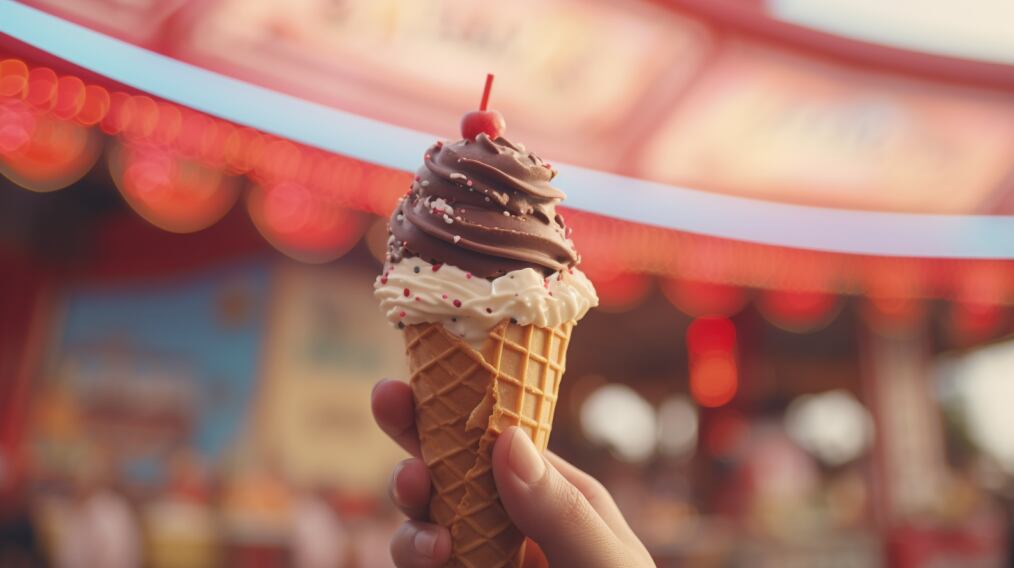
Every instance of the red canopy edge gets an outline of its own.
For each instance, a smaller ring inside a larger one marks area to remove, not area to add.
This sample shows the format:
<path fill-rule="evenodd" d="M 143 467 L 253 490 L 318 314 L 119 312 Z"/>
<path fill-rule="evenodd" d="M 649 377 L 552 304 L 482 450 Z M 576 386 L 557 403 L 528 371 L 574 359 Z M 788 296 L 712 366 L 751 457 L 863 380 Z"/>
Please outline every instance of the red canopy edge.
<path fill-rule="evenodd" d="M 317 206 L 346 208 L 386 217 L 409 186 L 412 174 L 321 151 L 143 95 L 77 79 L 75 75 L 58 75 L 47 67 L 27 65 L 19 59 L 0 60 L 0 102 L 9 109 L 19 109 L 43 120 L 53 120 L 104 135 L 107 142 L 134 148 L 149 148 L 165 152 L 182 162 L 193 163 L 237 178 L 249 186 L 269 188 L 285 183 L 305 187 Z M 813 251 L 730 240 L 654 227 L 566 209 L 567 221 L 574 227 L 575 241 L 588 267 L 601 272 L 641 272 L 667 277 L 762 288 L 872 295 L 878 297 L 947 298 L 965 302 L 1014 304 L 1014 261 L 880 257 Z M 0 159 L 11 163 L 18 160 L 18 151 L 0 147 Z"/>

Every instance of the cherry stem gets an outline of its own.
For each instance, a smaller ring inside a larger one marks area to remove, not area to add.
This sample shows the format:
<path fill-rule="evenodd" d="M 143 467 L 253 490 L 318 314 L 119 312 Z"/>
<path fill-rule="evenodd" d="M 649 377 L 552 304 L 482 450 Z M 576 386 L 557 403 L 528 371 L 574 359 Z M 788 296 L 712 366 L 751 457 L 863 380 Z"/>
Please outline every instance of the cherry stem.
<path fill-rule="evenodd" d="M 488 73 L 486 77 L 485 85 L 483 94 L 479 110 L 482 111 L 486 111 L 490 93 L 494 77 L 493 74 Z"/>

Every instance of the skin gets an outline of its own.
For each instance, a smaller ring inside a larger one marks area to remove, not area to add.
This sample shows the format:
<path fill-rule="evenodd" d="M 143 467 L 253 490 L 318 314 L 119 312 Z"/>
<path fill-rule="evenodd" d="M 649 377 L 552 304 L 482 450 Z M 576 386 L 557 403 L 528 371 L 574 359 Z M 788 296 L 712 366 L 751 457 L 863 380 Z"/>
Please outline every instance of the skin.
<path fill-rule="evenodd" d="M 540 455 L 522 431 L 510 427 L 498 439 L 493 451 L 493 470 L 501 500 L 512 520 L 528 538 L 525 568 L 556 566 L 582 566 L 590 568 L 643 567 L 655 566 L 648 552 L 630 528 L 608 491 L 595 479 L 551 452 Z M 451 541 L 447 529 L 427 522 L 427 513 L 430 496 L 430 479 L 428 471 L 420 456 L 420 447 L 415 422 L 411 390 L 403 381 L 383 380 L 375 386 L 372 396 L 372 410 L 377 423 L 385 433 L 413 456 L 395 466 L 389 485 L 390 498 L 409 518 L 392 536 L 391 553 L 398 568 L 426 568 L 442 566 L 450 557 Z"/>

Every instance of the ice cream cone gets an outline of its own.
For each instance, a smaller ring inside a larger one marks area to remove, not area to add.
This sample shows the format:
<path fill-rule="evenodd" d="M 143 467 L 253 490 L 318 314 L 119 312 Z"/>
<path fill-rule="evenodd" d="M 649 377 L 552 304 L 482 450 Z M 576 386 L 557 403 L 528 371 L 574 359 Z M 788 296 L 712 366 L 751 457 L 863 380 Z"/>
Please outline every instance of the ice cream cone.
<path fill-rule="evenodd" d="M 437 323 L 406 326 L 405 334 L 422 456 L 431 473 L 433 492 L 430 509 L 431 520 L 450 529 L 452 537 L 452 557 L 448 565 L 475 568 L 519 566 L 523 557 L 523 536 L 510 521 L 499 500 L 491 469 L 492 448 L 497 436 L 509 426 L 519 426 L 542 451 L 548 444 L 560 381 L 564 372 L 566 353 L 573 321 L 551 328 L 502 322 L 490 330 L 488 338 L 479 350 L 454 335 Z"/>

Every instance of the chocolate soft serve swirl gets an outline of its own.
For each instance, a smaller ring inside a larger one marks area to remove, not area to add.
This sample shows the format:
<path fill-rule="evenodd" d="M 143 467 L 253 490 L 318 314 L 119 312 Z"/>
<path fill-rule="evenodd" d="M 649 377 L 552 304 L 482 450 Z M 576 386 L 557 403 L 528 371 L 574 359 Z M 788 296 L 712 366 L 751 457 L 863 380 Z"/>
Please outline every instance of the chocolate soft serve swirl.
<path fill-rule="evenodd" d="M 580 259 L 568 237 L 569 231 L 555 207 L 566 195 L 550 184 L 556 172 L 536 155 L 502 137 L 493 140 L 483 132 L 473 140 L 465 139 L 450 143 L 438 142 L 428 149 L 411 189 L 395 209 L 390 224 L 392 236 L 389 247 L 389 261 L 396 264 L 403 258 L 417 257 L 432 264 L 447 263 L 480 277 L 492 279 L 516 270 L 531 268 L 546 276 L 575 266 Z"/>

